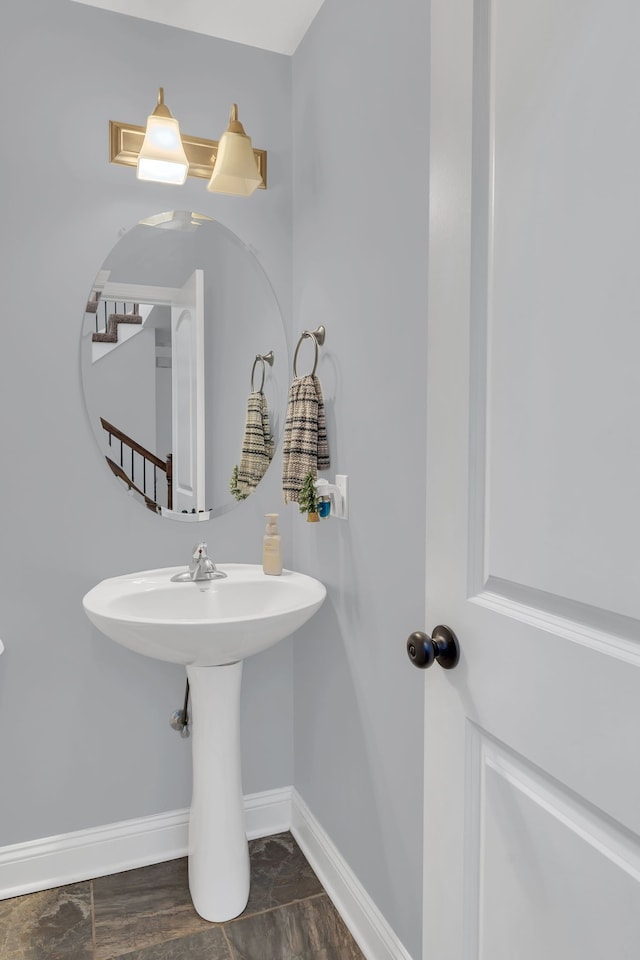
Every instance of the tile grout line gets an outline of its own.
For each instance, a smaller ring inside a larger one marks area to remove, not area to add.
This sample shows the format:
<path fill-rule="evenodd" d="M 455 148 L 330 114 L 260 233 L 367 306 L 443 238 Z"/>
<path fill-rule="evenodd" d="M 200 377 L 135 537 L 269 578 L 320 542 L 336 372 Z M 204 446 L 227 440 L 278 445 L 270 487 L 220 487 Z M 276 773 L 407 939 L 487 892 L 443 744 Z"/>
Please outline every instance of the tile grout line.
<path fill-rule="evenodd" d="M 299 898 L 269 907 L 247 914 L 241 914 L 237 917 L 225 922 L 222 925 L 235 923 L 255 917 L 264 915 L 280 909 L 286 909 L 291 906 L 301 903 L 319 898 L 323 896 L 329 897 L 324 889 L 317 893 L 304 897 Z"/>
<path fill-rule="evenodd" d="M 95 960 L 96 952 L 97 948 L 96 943 L 96 932 L 95 913 L 94 890 L 94 882 L 92 878 L 90 881 L 90 899 L 91 921 L 92 952 L 93 960 Z"/>
<path fill-rule="evenodd" d="M 220 925 L 222 930 L 225 943 L 226 943 L 229 960 L 233 960 L 234 955 L 233 953 L 231 944 L 227 935 L 226 927 L 225 923 Z"/>

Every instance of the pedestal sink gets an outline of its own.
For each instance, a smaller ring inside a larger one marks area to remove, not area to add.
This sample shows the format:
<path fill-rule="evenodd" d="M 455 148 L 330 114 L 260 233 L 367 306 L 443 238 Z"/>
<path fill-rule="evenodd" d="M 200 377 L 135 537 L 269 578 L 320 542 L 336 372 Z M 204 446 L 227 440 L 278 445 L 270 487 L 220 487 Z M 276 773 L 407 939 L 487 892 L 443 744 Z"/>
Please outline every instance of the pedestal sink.
<path fill-rule="evenodd" d="M 209 921 L 224 922 L 243 912 L 249 896 L 249 855 L 245 831 L 240 759 L 239 704 L 243 659 L 268 648 L 298 629 L 319 609 L 327 594 L 324 586 L 314 578 L 285 569 L 281 576 L 265 576 L 260 565 L 216 564 L 226 578 L 207 582 L 171 582 L 171 577 L 185 568 L 177 567 L 143 571 L 104 580 L 86 594 L 82 604 L 91 622 L 111 639 L 143 655 L 185 665 L 190 686 L 192 718 L 193 789 L 189 828 L 189 887 L 197 913 Z"/>

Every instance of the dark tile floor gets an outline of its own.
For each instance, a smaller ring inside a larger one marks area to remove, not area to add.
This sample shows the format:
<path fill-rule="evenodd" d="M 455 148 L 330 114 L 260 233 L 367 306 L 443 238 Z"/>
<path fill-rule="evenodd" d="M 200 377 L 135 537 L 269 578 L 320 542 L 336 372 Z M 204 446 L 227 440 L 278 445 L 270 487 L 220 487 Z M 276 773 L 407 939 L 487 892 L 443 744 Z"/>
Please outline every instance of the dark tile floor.
<path fill-rule="evenodd" d="M 250 841 L 251 869 L 251 894 L 244 914 L 223 924 L 212 924 L 200 918 L 193 908 L 188 891 L 186 858 L 6 900 L 0 902 L 0 960 L 210 960 L 363 960 L 363 956 L 290 833 Z"/>

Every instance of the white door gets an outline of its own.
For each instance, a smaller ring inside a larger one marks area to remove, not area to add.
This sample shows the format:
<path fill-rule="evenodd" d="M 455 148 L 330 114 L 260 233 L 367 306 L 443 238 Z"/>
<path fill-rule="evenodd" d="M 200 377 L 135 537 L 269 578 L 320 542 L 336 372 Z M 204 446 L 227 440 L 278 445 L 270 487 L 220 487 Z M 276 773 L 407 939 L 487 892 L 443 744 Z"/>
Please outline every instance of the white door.
<path fill-rule="evenodd" d="M 432 0 L 432 77 L 428 376 L 427 630 L 444 623 L 456 632 L 462 654 L 456 669 L 426 669 L 424 959 L 438 960 L 637 960 L 640 954 L 640 62 L 640 3 L 630 0 Z"/>
<path fill-rule="evenodd" d="M 172 395 L 173 511 L 191 513 L 206 510 L 205 497 L 205 455 L 204 451 L 205 423 L 204 376 L 204 299 L 203 270 L 195 270 L 171 303 Z"/>

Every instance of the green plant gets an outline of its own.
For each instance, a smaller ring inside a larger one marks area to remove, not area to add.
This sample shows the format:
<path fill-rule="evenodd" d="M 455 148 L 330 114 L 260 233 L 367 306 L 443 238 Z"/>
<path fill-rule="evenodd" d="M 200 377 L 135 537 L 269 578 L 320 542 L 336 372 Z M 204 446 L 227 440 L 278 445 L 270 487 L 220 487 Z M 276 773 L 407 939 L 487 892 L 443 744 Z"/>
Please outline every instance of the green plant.
<path fill-rule="evenodd" d="M 315 486 L 315 477 L 310 470 L 305 476 L 299 494 L 299 509 L 301 513 L 306 513 L 310 514 L 317 513 L 318 505 L 317 492 Z"/>
<path fill-rule="evenodd" d="M 233 470 L 232 476 L 229 483 L 229 487 L 230 491 L 237 501 L 241 501 L 247 498 L 248 494 L 240 489 L 238 482 L 238 466 L 236 465 Z"/>

